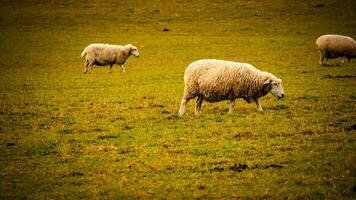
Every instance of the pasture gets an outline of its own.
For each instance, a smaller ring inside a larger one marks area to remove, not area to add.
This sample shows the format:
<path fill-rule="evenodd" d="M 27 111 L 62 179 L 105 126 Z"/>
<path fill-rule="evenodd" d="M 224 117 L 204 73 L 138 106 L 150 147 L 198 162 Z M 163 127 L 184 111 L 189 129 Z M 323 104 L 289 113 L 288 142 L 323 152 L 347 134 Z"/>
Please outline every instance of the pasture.
<path fill-rule="evenodd" d="M 356 193 L 356 62 L 341 64 L 341 59 L 330 60 L 326 66 L 318 65 L 319 53 L 315 45 L 315 39 L 322 34 L 333 33 L 356 37 L 356 3 L 351 0 L 329 0 L 223 1 L 142 0 L 122 1 L 107 0 L 25 1 L 5 1 L 0 1 L 0 191 L 0 199 L 231 199 L 237 198 L 248 199 L 355 199 Z M 286 97 L 278 102 L 271 94 L 260 99 L 264 113 L 258 112 L 254 105 L 238 100 L 233 114 L 227 114 L 229 102 L 203 103 L 201 116 L 194 116 L 195 100 L 189 101 L 185 115 L 178 118 L 178 111 L 183 92 L 183 73 L 188 64 L 200 58 L 212 58 L 250 63 L 262 70 L 270 72 L 282 79 Z M 83 74 L 83 59 L 79 56 L 86 45 L 93 43 L 132 44 L 138 47 L 140 58 L 131 57 L 127 60 L 125 73 L 116 65 L 110 75 L 107 67 L 95 67 L 95 73 Z"/>

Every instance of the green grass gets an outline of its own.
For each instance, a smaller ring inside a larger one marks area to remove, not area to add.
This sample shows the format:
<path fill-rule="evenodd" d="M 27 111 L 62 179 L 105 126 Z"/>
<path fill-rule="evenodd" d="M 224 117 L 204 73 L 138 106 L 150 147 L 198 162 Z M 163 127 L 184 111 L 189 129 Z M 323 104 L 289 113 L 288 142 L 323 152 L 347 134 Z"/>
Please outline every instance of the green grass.
<path fill-rule="evenodd" d="M 355 61 L 340 65 L 341 59 L 332 60 L 324 68 L 318 65 L 319 54 L 314 42 L 320 34 L 335 33 L 356 37 L 356 4 L 352 1 L 284 1 L 213 1 L 128 1 L 39 1 L 0 1 L 0 74 L 0 199 L 135 199 L 139 198 L 160 199 L 231 199 L 235 198 L 262 199 L 354 199 L 356 195 L 356 124 Z M 180 118 L 177 114 L 183 92 L 183 73 L 188 64 L 200 58 L 213 58 L 247 62 L 282 79 L 286 98 L 276 102 L 271 94 L 260 99 L 264 112 L 259 114 L 254 105 L 238 100 L 234 114 L 227 115 L 228 102 L 204 103 L 202 116 L 193 116 L 195 101 L 189 102 L 186 114 Z M 112 74 L 107 73 L 107 67 L 97 67 L 94 74 L 83 74 L 83 59 L 79 56 L 84 47 L 94 42 L 137 45 L 141 55 L 140 59 L 128 58 L 125 75 L 116 65 Z"/>

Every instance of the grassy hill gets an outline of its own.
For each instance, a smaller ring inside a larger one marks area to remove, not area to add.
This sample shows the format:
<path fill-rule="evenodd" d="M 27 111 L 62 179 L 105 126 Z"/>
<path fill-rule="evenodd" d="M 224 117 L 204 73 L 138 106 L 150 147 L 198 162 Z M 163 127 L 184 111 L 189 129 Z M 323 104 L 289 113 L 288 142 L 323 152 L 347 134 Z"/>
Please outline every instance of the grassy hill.
<path fill-rule="evenodd" d="M 235 198 L 302 199 L 354 199 L 356 194 L 356 79 L 355 62 L 341 64 L 341 59 L 332 60 L 325 66 L 318 66 L 319 53 L 315 45 L 315 39 L 322 34 L 333 33 L 356 37 L 356 4 L 353 0 L 346 1 L 329 0 L 225 1 L 142 0 L 122 1 L 101 0 L 93 1 L 18 1 L 0 1 L 0 193 L 0 199 L 96 199 L 100 198 L 117 199 L 151 198 L 156 199 L 229 199 Z M 183 93 L 183 73 L 188 64 L 200 58 L 213 58 L 251 63 L 259 69 L 270 72 L 282 79 L 286 97 L 277 103 L 271 94 L 261 98 L 263 113 L 257 112 L 255 105 L 239 100 L 232 115 L 227 114 L 228 105 L 226 101 L 212 104 L 204 102 L 201 116 L 194 116 L 195 101 L 189 102 L 186 114 L 180 118 L 177 114 Z M 108 67 L 97 67 L 94 74 L 83 74 L 83 59 L 79 56 L 86 45 L 93 43 L 135 44 L 140 52 L 140 58 L 129 57 L 124 74 L 116 65 L 112 74 L 107 73 Z"/>

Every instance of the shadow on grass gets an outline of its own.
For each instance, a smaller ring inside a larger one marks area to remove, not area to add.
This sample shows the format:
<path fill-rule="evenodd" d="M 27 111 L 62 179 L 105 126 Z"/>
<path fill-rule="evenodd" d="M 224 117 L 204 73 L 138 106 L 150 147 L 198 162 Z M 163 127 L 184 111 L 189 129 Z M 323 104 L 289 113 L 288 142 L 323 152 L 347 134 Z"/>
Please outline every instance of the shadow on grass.
<path fill-rule="evenodd" d="M 234 138 L 235 140 L 250 139 L 253 137 L 253 133 L 248 131 L 244 131 L 246 132 L 240 132 L 235 134 Z"/>
<path fill-rule="evenodd" d="M 227 167 L 215 167 L 210 170 L 212 171 L 219 172 L 228 171 L 241 172 L 245 170 L 262 169 L 272 169 L 270 168 L 281 169 L 285 167 L 282 165 L 277 164 L 261 165 L 248 166 L 247 164 L 242 164 L 238 163 L 231 166 Z"/>
<path fill-rule="evenodd" d="M 111 135 L 101 135 L 103 136 L 98 136 L 97 140 L 98 139 L 100 140 L 113 139 L 117 139 L 118 137 L 119 136 Z"/>
<path fill-rule="evenodd" d="M 289 109 L 289 107 L 285 105 L 275 105 L 277 106 L 273 106 L 268 109 L 272 110 L 282 110 Z"/>
<path fill-rule="evenodd" d="M 350 126 L 345 129 L 349 131 L 356 130 L 356 124 L 354 124 Z"/>
<path fill-rule="evenodd" d="M 338 75 L 334 76 L 329 74 L 326 75 L 322 78 L 356 78 L 356 76 L 352 75 Z"/>
<path fill-rule="evenodd" d="M 333 64 L 329 63 L 325 63 L 320 66 L 325 67 L 341 67 L 345 64 L 339 63 L 335 63 Z"/>

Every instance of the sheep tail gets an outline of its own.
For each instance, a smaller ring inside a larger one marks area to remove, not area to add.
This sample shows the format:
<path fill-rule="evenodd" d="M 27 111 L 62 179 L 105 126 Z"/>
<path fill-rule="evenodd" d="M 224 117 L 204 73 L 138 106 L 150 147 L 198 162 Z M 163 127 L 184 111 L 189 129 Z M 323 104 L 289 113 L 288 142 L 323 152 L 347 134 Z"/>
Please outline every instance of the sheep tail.
<path fill-rule="evenodd" d="M 87 52 L 87 48 L 85 48 L 81 54 L 81 58 L 82 57 L 86 56 Z"/>

